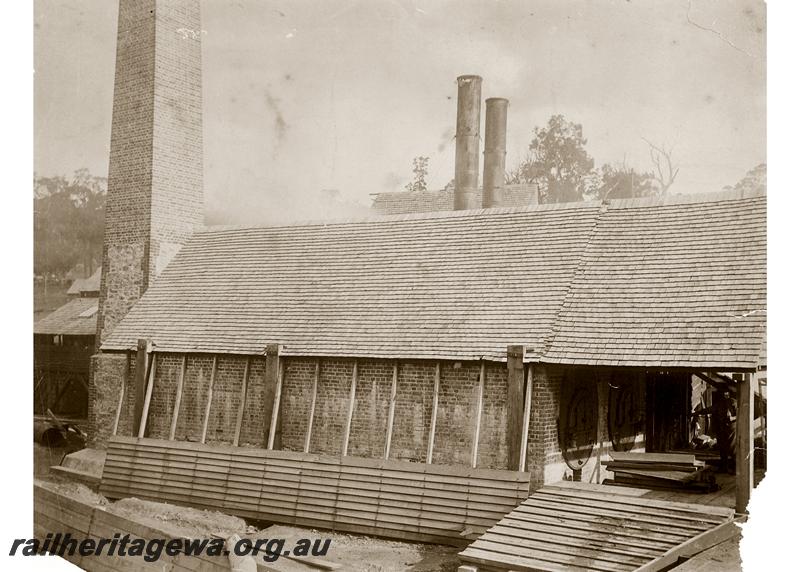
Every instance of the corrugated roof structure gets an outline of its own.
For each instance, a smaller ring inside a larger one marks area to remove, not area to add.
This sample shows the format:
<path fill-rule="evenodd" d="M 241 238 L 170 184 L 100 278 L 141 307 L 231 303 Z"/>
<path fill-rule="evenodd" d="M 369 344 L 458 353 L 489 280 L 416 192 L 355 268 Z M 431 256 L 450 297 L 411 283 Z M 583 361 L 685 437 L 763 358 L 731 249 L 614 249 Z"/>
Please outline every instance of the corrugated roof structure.
<path fill-rule="evenodd" d="M 75 298 L 34 323 L 34 334 L 65 335 L 96 335 L 98 298 Z"/>
<path fill-rule="evenodd" d="M 240 228 L 209 228 L 194 235 L 102 346 L 105 351 L 135 348 L 137 338 L 150 338 L 160 351 L 259 354 L 270 343 L 282 343 L 284 355 L 430 359 L 505 359 L 508 344 L 526 344 L 528 361 L 636 366 L 755 367 L 765 322 L 766 294 L 766 197 L 731 193 L 703 197 L 582 203 L 383 217 L 351 222 L 306 223 L 280 227 Z"/>

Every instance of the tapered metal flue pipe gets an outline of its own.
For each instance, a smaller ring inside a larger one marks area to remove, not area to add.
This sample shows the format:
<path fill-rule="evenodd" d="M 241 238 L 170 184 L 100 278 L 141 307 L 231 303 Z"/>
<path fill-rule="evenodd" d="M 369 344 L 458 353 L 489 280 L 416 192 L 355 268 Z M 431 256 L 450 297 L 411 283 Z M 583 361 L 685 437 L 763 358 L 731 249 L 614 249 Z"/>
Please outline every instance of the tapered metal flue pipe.
<path fill-rule="evenodd" d="M 479 159 L 479 143 L 482 77 L 474 75 L 465 75 L 457 77 L 458 89 L 458 100 L 456 138 L 455 173 L 454 206 L 455 210 L 467 209 L 474 205 L 470 204 L 470 197 L 476 196 L 478 187 Z"/>
<path fill-rule="evenodd" d="M 484 143 L 484 158 L 482 208 L 490 208 L 502 205 L 502 194 L 505 183 L 506 141 L 508 100 L 504 98 L 488 98 L 486 102 L 486 117 Z"/>

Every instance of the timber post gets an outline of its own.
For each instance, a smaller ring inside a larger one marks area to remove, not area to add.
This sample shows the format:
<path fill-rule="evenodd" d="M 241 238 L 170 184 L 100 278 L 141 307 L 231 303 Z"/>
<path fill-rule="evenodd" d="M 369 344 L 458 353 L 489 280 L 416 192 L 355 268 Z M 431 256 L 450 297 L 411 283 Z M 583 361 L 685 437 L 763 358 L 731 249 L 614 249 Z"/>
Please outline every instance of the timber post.
<path fill-rule="evenodd" d="M 264 393 L 264 410 L 265 428 L 264 441 L 268 449 L 281 449 L 280 408 L 280 399 L 278 386 L 280 378 L 280 352 L 281 346 L 277 344 L 268 344 L 265 350 Z"/>
<path fill-rule="evenodd" d="M 507 367 L 508 373 L 507 402 L 507 426 L 506 433 L 507 469 L 517 471 L 520 465 L 520 443 L 522 438 L 525 394 L 524 390 L 525 382 L 525 373 L 523 360 L 525 349 L 523 345 L 508 345 L 507 350 Z"/>
<path fill-rule="evenodd" d="M 140 424 L 143 410 L 147 380 L 149 342 L 145 339 L 139 339 L 137 342 L 137 349 L 134 376 L 134 410 L 132 426 L 132 435 L 137 434 Z"/>
<path fill-rule="evenodd" d="M 737 399 L 736 436 L 736 512 L 741 513 L 746 512 L 754 482 L 753 478 L 754 466 L 753 448 L 754 450 L 753 419 L 754 396 L 753 391 L 753 374 L 746 373 L 738 384 Z"/>

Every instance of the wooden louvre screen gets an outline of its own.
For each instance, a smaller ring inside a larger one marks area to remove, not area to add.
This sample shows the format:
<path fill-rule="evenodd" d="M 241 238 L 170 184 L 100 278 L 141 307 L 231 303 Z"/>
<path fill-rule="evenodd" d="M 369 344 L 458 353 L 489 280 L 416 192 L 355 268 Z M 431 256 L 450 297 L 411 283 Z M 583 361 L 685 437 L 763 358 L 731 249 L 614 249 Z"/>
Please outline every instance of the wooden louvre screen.
<path fill-rule="evenodd" d="M 530 473 L 437 465 L 368 458 L 326 456 L 306 453 L 113 436 L 109 443 L 100 492 L 110 498 L 133 497 L 226 512 L 248 519 L 388 537 L 398 539 L 461 545 L 479 535 L 527 498 Z"/>
<path fill-rule="evenodd" d="M 577 571 L 608 572 L 655 572 L 669 568 L 681 558 L 689 557 L 734 535 L 737 529 L 733 509 L 628 496 L 614 491 L 602 492 L 593 486 L 580 483 L 559 483 L 541 488 L 494 525 L 459 554 L 460 560 L 480 572 L 556 572 Z"/>

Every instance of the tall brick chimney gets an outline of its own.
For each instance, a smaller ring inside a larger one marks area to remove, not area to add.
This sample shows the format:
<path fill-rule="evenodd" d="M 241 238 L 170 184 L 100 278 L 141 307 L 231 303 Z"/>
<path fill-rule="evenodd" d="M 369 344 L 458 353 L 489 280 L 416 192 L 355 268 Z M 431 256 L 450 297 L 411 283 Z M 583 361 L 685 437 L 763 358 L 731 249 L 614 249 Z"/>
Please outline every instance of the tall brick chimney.
<path fill-rule="evenodd" d="M 503 98 L 488 98 L 486 102 L 486 116 L 484 146 L 484 158 L 482 208 L 490 208 L 502 205 L 502 193 L 505 183 L 506 145 L 507 119 L 508 100 Z"/>
<path fill-rule="evenodd" d="M 481 91 L 482 77 L 475 75 L 465 75 L 457 77 L 458 89 L 455 168 L 454 210 L 463 210 L 479 206 L 480 199 L 475 200 L 478 190 L 480 116 L 481 110 Z"/>
<path fill-rule="evenodd" d="M 201 28 L 199 0 L 119 0 L 119 10 L 113 111 L 97 338 L 99 343 L 106 338 L 194 230 L 204 222 L 201 100 Z"/>

